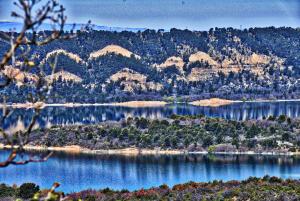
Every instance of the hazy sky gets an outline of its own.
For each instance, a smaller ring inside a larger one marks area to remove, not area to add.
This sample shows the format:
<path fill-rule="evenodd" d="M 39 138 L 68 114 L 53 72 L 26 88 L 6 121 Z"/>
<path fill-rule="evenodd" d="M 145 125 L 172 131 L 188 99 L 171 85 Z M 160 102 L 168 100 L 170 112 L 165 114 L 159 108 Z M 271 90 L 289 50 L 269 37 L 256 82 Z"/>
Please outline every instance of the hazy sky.
<path fill-rule="evenodd" d="M 300 27 L 300 0 L 59 0 L 67 7 L 68 23 L 84 23 L 91 19 L 93 24 L 117 27 L 152 28 L 156 29 L 160 28 L 169 29 L 174 27 L 179 28 L 187 28 L 195 30 L 206 30 L 212 27 L 231 27 L 240 28 L 240 24 L 244 28 L 250 27 L 283 26 Z M 0 0 L 0 21 L 13 21 L 14 19 L 9 17 L 10 10 L 12 9 L 12 0 Z"/>

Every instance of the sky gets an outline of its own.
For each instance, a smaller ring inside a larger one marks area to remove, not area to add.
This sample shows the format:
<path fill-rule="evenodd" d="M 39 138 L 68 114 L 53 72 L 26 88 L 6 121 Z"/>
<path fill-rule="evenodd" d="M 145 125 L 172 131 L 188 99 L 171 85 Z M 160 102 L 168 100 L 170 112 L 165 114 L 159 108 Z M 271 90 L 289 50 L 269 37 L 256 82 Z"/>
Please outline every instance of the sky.
<path fill-rule="evenodd" d="M 263 27 L 272 26 L 279 27 L 283 26 L 300 27 L 300 0 L 59 0 L 67 8 L 68 23 L 86 23 L 89 19 L 94 24 L 113 27 L 147 28 L 156 29 L 166 29 L 175 28 L 197 30 L 208 30 L 209 28 L 220 27 L 246 28 L 253 27 Z M 13 8 L 12 4 L 13 0 L 0 0 L 0 21 L 16 21 L 10 17 L 10 12 Z"/>

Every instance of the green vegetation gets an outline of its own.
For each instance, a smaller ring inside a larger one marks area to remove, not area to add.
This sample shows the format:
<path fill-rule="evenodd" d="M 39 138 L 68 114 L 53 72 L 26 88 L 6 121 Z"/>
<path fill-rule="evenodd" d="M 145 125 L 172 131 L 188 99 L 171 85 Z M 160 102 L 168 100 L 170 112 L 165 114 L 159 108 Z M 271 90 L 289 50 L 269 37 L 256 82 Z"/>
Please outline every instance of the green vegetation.
<path fill-rule="evenodd" d="M 145 200 L 198 200 L 204 201 L 209 200 L 213 201 L 228 200 L 249 200 L 253 201 L 270 200 L 285 200 L 287 201 L 300 199 L 300 190 L 299 181 L 295 180 L 284 180 L 274 177 L 266 176 L 262 178 L 258 178 L 252 177 L 247 180 L 241 182 L 237 181 L 221 182 L 223 181 L 215 181 L 207 183 L 199 183 L 191 182 L 184 184 L 178 184 L 171 188 L 166 185 L 163 185 L 158 188 L 153 188 L 146 190 L 142 189 L 134 192 L 105 191 L 84 191 L 80 193 L 70 195 L 70 200 L 86 199 L 85 195 L 91 200 L 130 200 L 132 201 Z"/>
<path fill-rule="evenodd" d="M 11 187 L 4 184 L 1 184 L 0 187 L 0 200 L 15 200 L 18 198 L 24 200 L 30 200 L 34 197 L 36 193 L 40 192 L 40 187 L 33 183 L 24 183 L 19 187 L 15 186 Z M 2 199 L 4 198 L 6 198 L 8 199 Z M 9 199 L 7 198 L 11 198 L 12 199 Z"/>
<path fill-rule="evenodd" d="M 202 98 L 217 97 L 228 99 L 235 99 L 246 100 L 262 98 L 267 99 L 294 99 L 300 97 L 299 88 L 297 80 L 300 76 L 300 65 L 298 57 L 300 53 L 300 30 L 291 28 L 279 28 L 270 27 L 266 28 L 254 28 L 241 30 L 230 28 L 217 28 L 206 31 L 196 31 L 172 29 L 168 32 L 161 30 L 147 30 L 135 33 L 126 31 L 122 32 L 97 31 L 81 32 L 76 37 L 66 41 L 58 40 L 44 46 L 34 48 L 31 53 L 37 54 L 33 62 L 40 63 L 46 57 L 47 53 L 60 49 L 76 54 L 81 58 L 82 62 L 75 61 L 67 55 L 59 54 L 56 71 L 64 70 L 82 78 L 83 82 L 79 83 L 59 79 L 54 84 L 54 91 L 50 96 L 49 103 L 79 102 L 86 103 L 137 100 L 162 100 L 164 96 L 169 97 L 175 94 L 178 98 L 188 96 L 194 100 Z M 123 77 L 113 82 L 106 82 L 110 77 L 126 67 L 147 77 L 147 83 L 154 82 L 163 85 L 160 90 L 154 91 L 136 80 L 125 82 Z M 90 54 L 112 44 L 117 45 L 126 49 L 141 57 L 140 59 L 133 57 L 125 57 L 119 54 L 109 54 L 93 59 L 89 59 Z M 23 102 L 25 92 L 30 92 L 30 88 L 23 86 L 12 86 L 2 93 L 9 94 L 7 102 Z M 199 51 L 206 53 L 217 63 L 217 67 L 213 67 L 204 59 L 189 63 L 189 57 Z M 168 58 L 176 56 L 183 60 L 182 72 L 171 63 L 163 69 L 158 69 L 153 67 L 165 62 Z M 6 43 L 0 40 L 0 54 L 3 54 L 11 47 Z M 44 71 L 49 75 L 51 67 L 47 64 Z M 132 87 L 132 91 L 123 90 L 128 83 Z M 193 70 L 200 70 L 200 74 L 192 74 Z M 255 55 L 252 60 L 248 61 L 251 56 Z M 55 59 L 50 57 L 49 61 Z M 194 78 L 189 79 L 190 75 Z"/>
<path fill-rule="evenodd" d="M 8 186 L 4 184 L 1 184 L 0 187 L 0 198 L 7 197 L 11 197 L 15 195 L 17 195 L 17 190 L 13 187 Z"/>
<path fill-rule="evenodd" d="M 25 183 L 21 185 L 18 190 L 18 195 L 20 198 L 27 199 L 33 198 L 36 193 L 40 191 L 39 186 L 36 185 L 32 183 Z"/>
<path fill-rule="evenodd" d="M 0 184 L 0 200 L 7 201 L 39 201 L 43 200 L 52 201 L 58 201 L 61 199 L 60 198 L 64 197 L 64 193 L 58 192 L 54 192 L 56 191 L 46 189 L 41 191 L 39 186 L 33 183 L 25 183 L 20 186 L 13 185 L 12 187 L 5 184 Z"/>
<path fill-rule="evenodd" d="M 293 152 L 298 151 L 300 144 L 300 137 L 299 133 L 300 125 L 300 120 L 287 118 L 286 116 L 272 117 L 262 120 L 237 121 L 214 118 L 207 118 L 203 116 L 184 116 L 172 115 L 169 119 L 153 120 L 142 118 L 129 118 L 126 120 L 118 122 L 110 122 L 97 125 L 54 127 L 50 129 L 43 129 L 35 131 L 31 136 L 31 145 L 54 146 L 59 146 L 76 145 L 93 150 L 102 149 L 116 149 L 133 147 L 153 149 L 157 148 L 166 149 L 176 149 L 190 151 L 227 152 L 246 151 L 251 151 L 260 152 L 265 151 L 286 152 L 291 151 Z"/>
<path fill-rule="evenodd" d="M 183 184 L 180 184 L 170 187 L 164 184 L 158 187 L 145 190 L 144 188 L 136 191 L 130 192 L 126 190 L 118 191 L 108 189 L 98 190 L 87 190 L 67 195 L 64 200 L 71 201 L 77 201 L 81 200 L 88 201 L 113 201 L 117 200 L 122 201 L 138 201 L 171 200 L 169 201 L 182 200 L 216 201 L 225 200 L 229 201 L 234 200 L 246 200 L 257 201 L 268 200 L 279 201 L 283 200 L 288 201 L 300 199 L 300 184 L 299 180 L 291 180 L 289 179 L 285 180 L 275 177 L 266 176 L 262 178 L 250 177 L 249 179 L 242 181 L 230 181 L 226 182 L 220 181 L 216 181 L 205 183 L 199 183 L 191 182 Z M 3 200 L 14 200 L 21 197 L 18 196 L 19 187 L 11 187 L 1 184 L 0 199 Z M 31 185 L 34 188 L 28 189 L 29 191 L 36 189 Z M 43 190 L 38 192 L 43 194 Z M 54 197 L 52 200 L 56 200 Z"/>

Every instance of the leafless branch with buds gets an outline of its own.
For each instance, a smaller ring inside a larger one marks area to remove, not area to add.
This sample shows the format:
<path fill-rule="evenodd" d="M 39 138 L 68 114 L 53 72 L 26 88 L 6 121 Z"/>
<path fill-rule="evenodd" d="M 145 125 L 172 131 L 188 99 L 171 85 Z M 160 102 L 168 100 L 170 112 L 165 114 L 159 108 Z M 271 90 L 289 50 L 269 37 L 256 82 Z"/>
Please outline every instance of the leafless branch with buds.
<path fill-rule="evenodd" d="M 5 142 L 5 148 L 12 150 L 6 160 L 0 163 L 0 167 L 6 167 L 10 165 L 24 165 L 30 163 L 46 161 L 53 153 L 48 153 L 41 156 L 37 156 L 23 157 L 25 152 L 24 148 L 29 142 L 29 137 L 36 124 L 39 115 L 43 107 L 42 103 L 46 102 L 48 95 L 52 88 L 51 84 L 54 81 L 47 79 L 42 66 L 36 66 L 29 56 L 30 51 L 32 46 L 42 46 L 59 39 L 69 39 L 75 37 L 75 34 L 64 34 L 64 28 L 67 18 L 65 15 L 65 8 L 59 4 L 57 0 L 17 0 L 13 3 L 19 12 L 13 11 L 11 15 L 14 17 L 23 21 L 23 26 L 20 32 L 18 33 L 13 32 L 9 33 L 0 32 L 0 39 L 11 46 L 0 61 L 0 75 L 5 78 L 5 82 L 0 85 L 0 90 L 5 88 L 18 81 L 17 78 L 21 73 L 26 73 L 26 69 L 39 68 L 38 73 L 34 74 L 32 80 L 21 84 L 32 86 L 35 90 L 34 94 L 29 94 L 29 102 L 33 105 L 34 113 L 29 124 L 24 130 L 18 131 L 12 135 L 7 133 L 4 128 L 4 123 L 13 112 L 13 108 L 8 108 L 4 100 L 3 106 L 2 117 L 0 120 L 0 134 Z M 52 26 L 52 31 L 47 34 L 42 34 L 38 33 L 43 23 L 50 23 Z M 49 64 L 52 68 L 52 74 L 54 73 L 57 61 L 57 57 L 53 63 Z M 22 59 L 22 69 L 16 67 L 16 61 Z M 12 137 L 18 141 L 12 140 Z"/>

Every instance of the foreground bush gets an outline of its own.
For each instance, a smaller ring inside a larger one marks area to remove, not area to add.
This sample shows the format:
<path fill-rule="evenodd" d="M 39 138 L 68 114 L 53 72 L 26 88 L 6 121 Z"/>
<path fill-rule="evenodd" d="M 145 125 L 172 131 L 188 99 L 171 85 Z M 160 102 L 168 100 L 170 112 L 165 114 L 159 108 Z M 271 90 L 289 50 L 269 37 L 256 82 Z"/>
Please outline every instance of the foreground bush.
<path fill-rule="evenodd" d="M 40 191 L 39 186 L 35 185 L 37 184 L 31 183 L 25 183 L 23 184 L 19 187 L 18 197 L 19 196 L 21 198 L 26 199 L 33 198 L 36 193 Z"/>
<path fill-rule="evenodd" d="M 16 193 L 16 189 L 12 187 L 8 186 L 4 184 L 0 184 L 0 198 L 3 197 L 10 197 L 15 195 Z"/>
<path fill-rule="evenodd" d="M 162 185 L 156 188 L 146 189 L 142 189 L 130 192 L 126 190 L 119 191 L 115 191 L 108 188 L 101 190 L 87 190 L 70 194 L 64 197 L 64 200 L 71 201 L 140 201 L 148 200 L 147 201 L 165 200 L 172 201 L 178 200 L 192 201 L 197 200 L 202 201 L 236 200 L 267 201 L 283 201 L 300 200 L 300 180 L 285 180 L 275 177 L 266 176 L 262 178 L 250 177 L 249 179 L 242 181 L 230 181 L 226 182 L 220 181 L 216 181 L 205 183 L 199 183 L 191 182 L 183 184 L 179 184 L 172 187 L 166 185 Z M 24 200 L 33 200 L 28 196 L 37 192 L 38 186 L 31 184 L 23 184 L 22 186 L 13 188 L 2 184 L 0 187 L 0 200 L 16 200 L 20 198 Z M 50 197 L 54 201 L 59 199 L 59 197 Z M 38 191 L 38 193 L 43 194 L 43 191 Z M 22 192 L 22 197 L 20 197 L 20 192 Z"/>
<path fill-rule="evenodd" d="M 188 182 L 190 183 L 176 185 L 171 188 L 166 185 L 163 185 L 159 187 L 146 190 L 142 189 L 137 191 L 131 192 L 107 191 L 85 191 L 69 195 L 69 201 L 88 200 L 106 200 L 108 201 L 119 200 L 129 201 L 146 200 L 210 200 L 214 201 L 221 200 L 255 200 L 259 201 L 264 200 L 270 200 L 279 201 L 283 200 L 287 201 L 292 200 L 300 200 L 300 180 L 285 180 L 275 177 L 266 176 L 262 178 L 258 178 L 252 177 L 247 180 L 241 182 L 237 181 L 221 182 L 223 181 L 215 181 L 207 183 L 202 183 Z"/>

